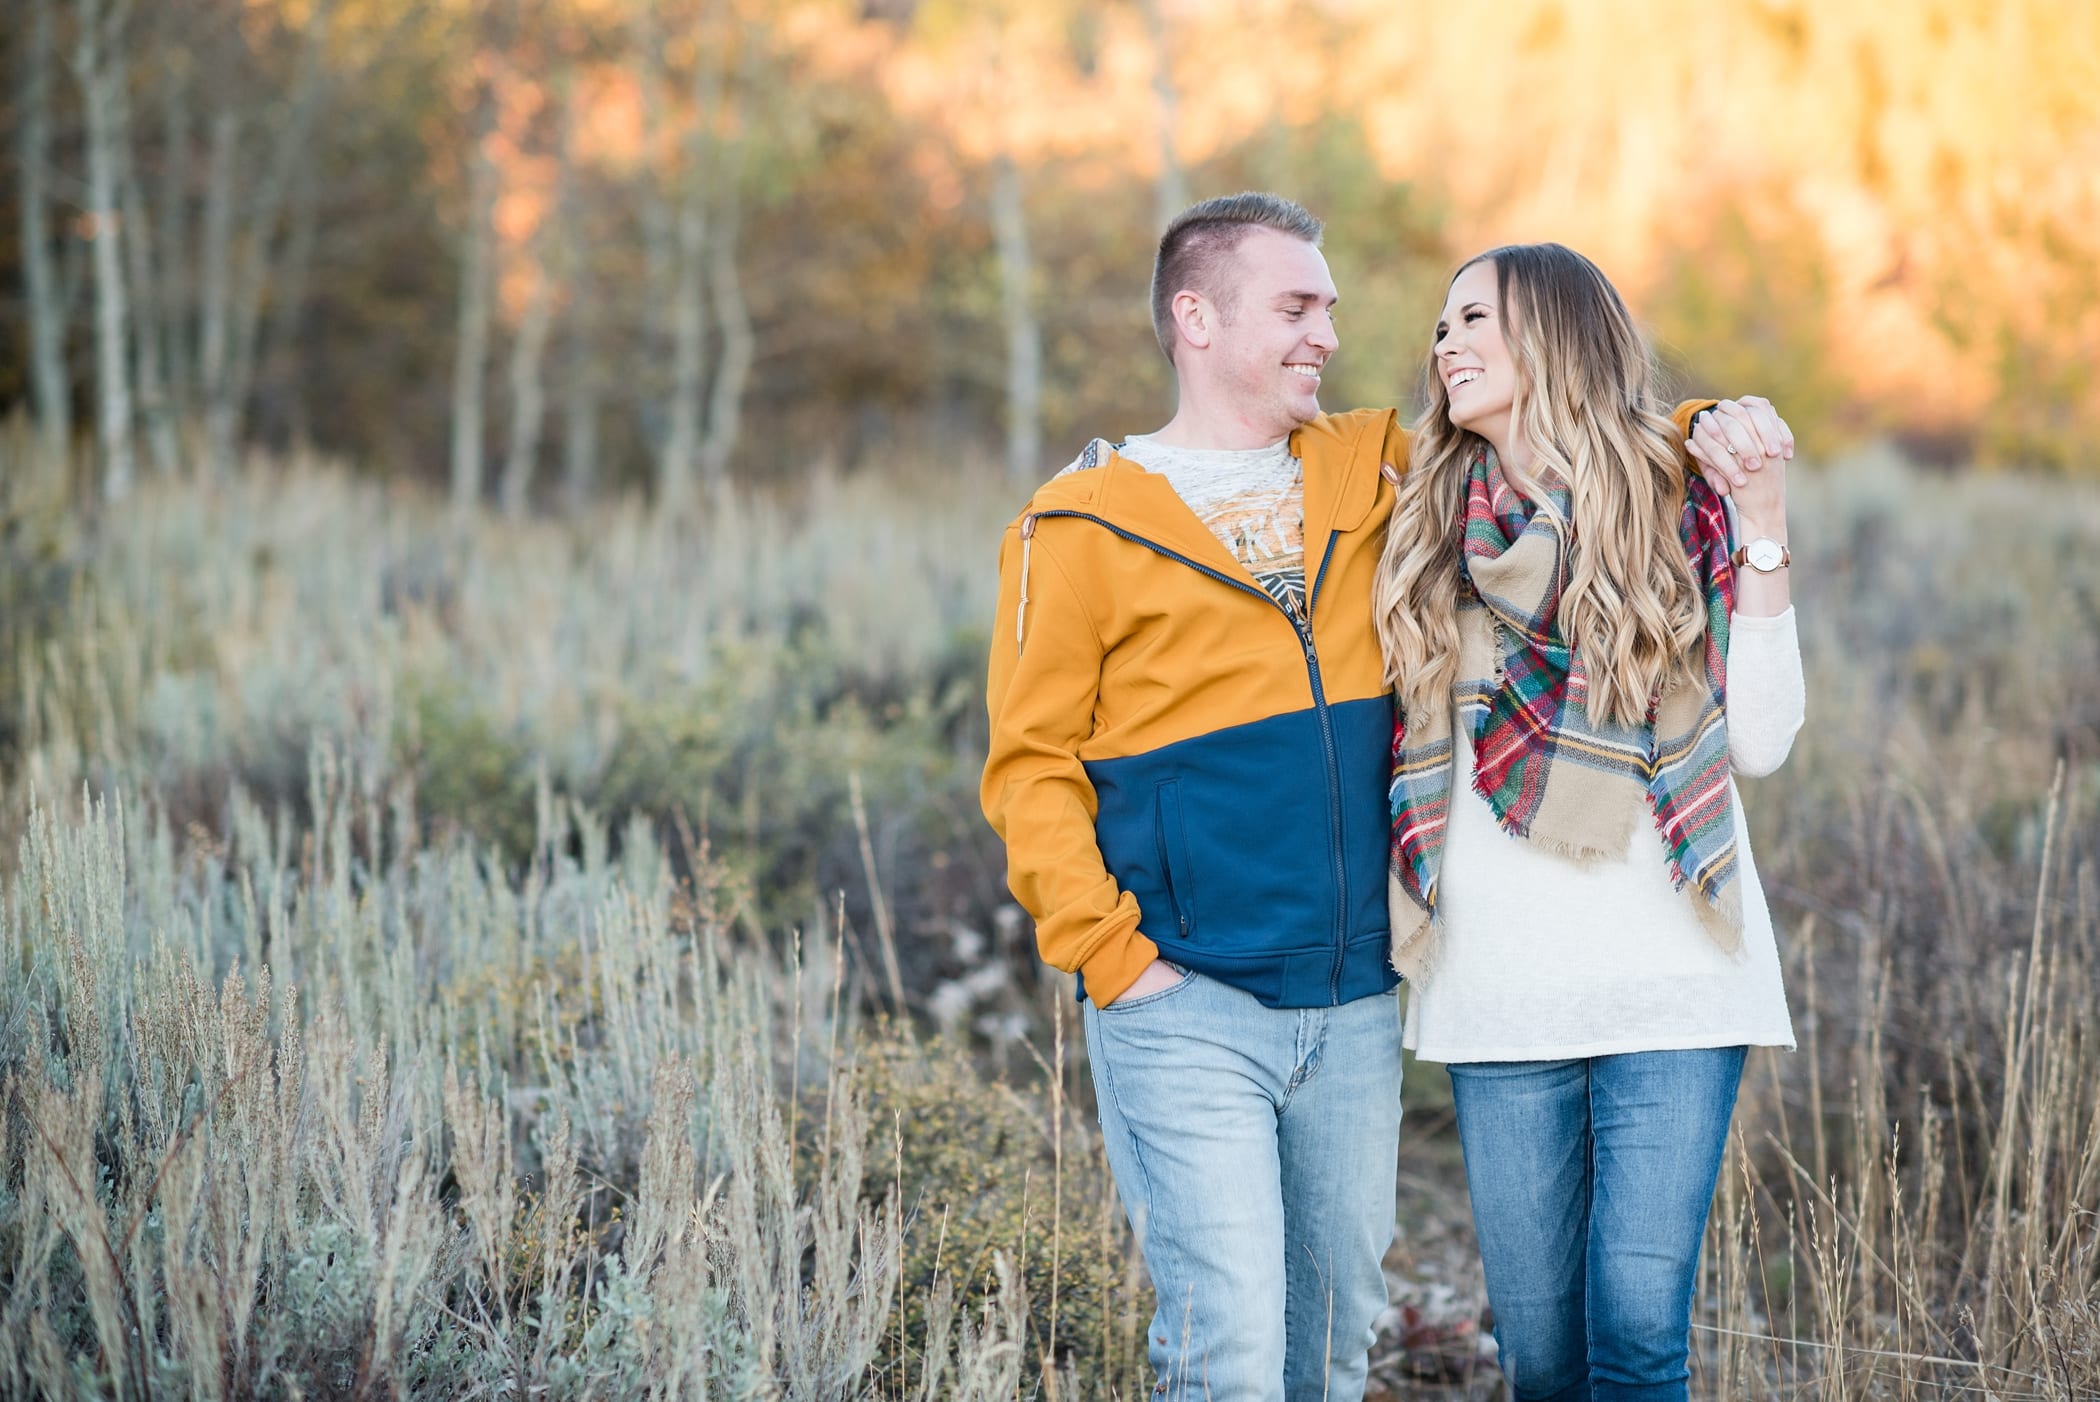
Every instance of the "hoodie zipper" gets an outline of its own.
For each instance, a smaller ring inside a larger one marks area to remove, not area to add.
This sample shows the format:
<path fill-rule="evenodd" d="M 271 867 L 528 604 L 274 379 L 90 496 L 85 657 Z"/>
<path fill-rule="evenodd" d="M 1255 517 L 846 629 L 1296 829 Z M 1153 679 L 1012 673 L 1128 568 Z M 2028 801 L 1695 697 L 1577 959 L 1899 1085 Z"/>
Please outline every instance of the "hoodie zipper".
<path fill-rule="evenodd" d="M 1322 560 L 1307 597 L 1303 618 L 1260 589 L 1090 513 L 1071 510 L 1048 510 L 1028 514 L 1023 523 L 1023 537 L 1032 536 L 1035 520 L 1047 517 L 1070 517 L 1095 523 L 1117 536 L 1185 566 L 1220 583 L 1265 601 L 1282 614 L 1298 636 L 1306 663 L 1327 769 L 1330 848 L 1336 895 L 1332 934 L 1333 951 L 1329 985 L 1331 1007 L 1340 1005 L 1339 988 L 1346 950 L 1346 923 L 1349 906 L 1346 865 L 1343 854 L 1343 823 L 1338 748 L 1310 619 L 1340 533 L 1331 530 Z"/>
<path fill-rule="evenodd" d="M 1350 907 L 1345 858 L 1338 747 L 1324 689 L 1310 621 L 1339 533 L 1331 531 L 1322 562 L 1307 596 L 1306 617 L 1301 632 L 1328 768 L 1330 823 L 1330 847 L 1336 882 L 1334 950 L 1330 974 L 1330 1004 L 1340 1005 L 1339 988 L 1347 944 L 1347 918 Z"/>

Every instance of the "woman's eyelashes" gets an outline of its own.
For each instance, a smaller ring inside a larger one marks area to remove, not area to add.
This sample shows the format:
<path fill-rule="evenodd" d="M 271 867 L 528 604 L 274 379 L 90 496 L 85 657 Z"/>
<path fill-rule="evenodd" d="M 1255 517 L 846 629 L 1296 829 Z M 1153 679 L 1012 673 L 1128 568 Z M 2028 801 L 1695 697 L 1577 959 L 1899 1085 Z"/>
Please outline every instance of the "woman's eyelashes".
<path fill-rule="evenodd" d="M 1451 329 L 1448 323 L 1440 321 L 1436 326 L 1433 337 L 1433 346 L 1439 346 L 1449 336 Z M 1462 314 L 1461 320 L 1468 324 L 1484 319 L 1487 314 L 1484 309 L 1472 308 Z"/>

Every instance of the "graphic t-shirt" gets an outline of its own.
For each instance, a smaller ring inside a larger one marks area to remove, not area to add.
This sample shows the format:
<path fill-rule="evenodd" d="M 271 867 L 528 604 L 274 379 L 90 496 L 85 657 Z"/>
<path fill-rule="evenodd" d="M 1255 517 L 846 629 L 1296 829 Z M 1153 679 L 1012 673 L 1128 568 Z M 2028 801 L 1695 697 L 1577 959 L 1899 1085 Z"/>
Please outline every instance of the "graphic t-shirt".
<path fill-rule="evenodd" d="M 1133 436 L 1117 450 L 1124 457 L 1165 478 L 1181 498 L 1270 596 L 1299 620 L 1305 617 L 1304 487 L 1301 461 L 1290 454 L 1288 437 L 1264 448 L 1245 450 L 1190 449 L 1163 445 L 1147 435 Z"/>

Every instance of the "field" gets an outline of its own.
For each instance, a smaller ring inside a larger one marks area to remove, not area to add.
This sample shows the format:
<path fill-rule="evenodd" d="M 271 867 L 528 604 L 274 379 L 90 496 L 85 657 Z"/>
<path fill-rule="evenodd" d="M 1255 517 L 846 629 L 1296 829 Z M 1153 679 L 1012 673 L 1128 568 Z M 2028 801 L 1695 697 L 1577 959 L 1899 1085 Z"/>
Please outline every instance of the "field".
<path fill-rule="evenodd" d="M 1101 1160 L 1068 985 L 1041 970 L 975 799 L 994 538 L 1016 502 L 986 455 L 948 443 L 787 489 L 726 494 L 682 533 L 629 500 L 564 519 L 498 520 L 316 460 L 255 458 L 221 484 L 151 477 L 121 506 L 84 511 L 78 482 L 15 428 L 0 443 L 0 1384 L 5 1396 L 963 1398 L 1144 1396 L 1142 1272 Z M 2086 1398 L 2100 1390 L 2100 484 L 1918 469 L 1875 453 L 1797 469 L 1793 516 L 1810 719 L 1785 769 L 1744 793 L 1781 934 L 1801 1051 L 1753 1056 L 1707 1250 L 1696 1327 L 1695 1395 L 1724 1398 Z M 1411 1068 L 1388 1325 L 1373 1356 L 1379 1387 L 1407 1397 L 1496 1396 L 1445 1088 L 1428 1066 Z"/>

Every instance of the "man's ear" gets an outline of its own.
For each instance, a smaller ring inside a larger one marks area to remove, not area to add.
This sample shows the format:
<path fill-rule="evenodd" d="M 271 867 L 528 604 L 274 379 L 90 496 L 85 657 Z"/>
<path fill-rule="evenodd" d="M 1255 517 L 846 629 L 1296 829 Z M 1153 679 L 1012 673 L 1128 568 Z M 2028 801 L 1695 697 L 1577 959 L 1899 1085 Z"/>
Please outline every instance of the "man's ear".
<path fill-rule="evenodd" d="M 1172 317 L 1181 338 L 1194 347 L 1207 349 L 1210 344 L 1216 316 L 1216 308 L 1198 292 L 1184 289 L 1176 294 L 1171 303 Z"/>

